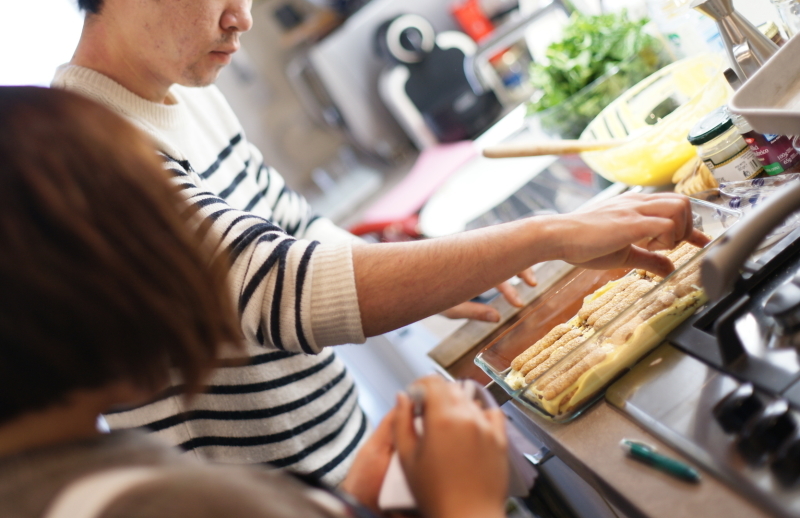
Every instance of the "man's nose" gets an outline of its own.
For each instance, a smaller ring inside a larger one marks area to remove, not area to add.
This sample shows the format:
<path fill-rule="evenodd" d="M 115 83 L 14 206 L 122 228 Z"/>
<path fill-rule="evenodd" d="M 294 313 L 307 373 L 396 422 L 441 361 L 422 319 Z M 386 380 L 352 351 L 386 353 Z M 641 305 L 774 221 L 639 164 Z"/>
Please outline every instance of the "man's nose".
<path fill-rule="evenodd" d="M 226 31 L 247 32 L 252 26 L 253 20 L 250 12 L 251 4 L 251 0 L 232 0 L 222 15 L 220 22 L 221 28 Z"/>

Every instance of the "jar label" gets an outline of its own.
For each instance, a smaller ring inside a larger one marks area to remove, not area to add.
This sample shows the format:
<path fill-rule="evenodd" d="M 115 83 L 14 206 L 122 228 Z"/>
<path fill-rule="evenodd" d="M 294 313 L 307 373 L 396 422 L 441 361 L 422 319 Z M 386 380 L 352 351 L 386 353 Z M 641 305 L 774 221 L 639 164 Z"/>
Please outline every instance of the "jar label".
<path fill-rule="evenodd" d="M 745 180 L 755 177 L 762 173 L 763 167 L 749 147 L 745 144 L 743 148 L 733 156 L 724 161 L 717 164 L 708 158 L 703 160 L 715 178 L 719 183 Z"/>
<path fill-rule="evenodd" d="M 760 135 L 754 132 L 749 132 L 742 135 L 744 139 L 757 158 L 762 164 L 766 173 L 772 176 L 782 173 L 786 170 L 800 163 L 800 154 L 794 149 L 791 138 L 780 135 Z"/>

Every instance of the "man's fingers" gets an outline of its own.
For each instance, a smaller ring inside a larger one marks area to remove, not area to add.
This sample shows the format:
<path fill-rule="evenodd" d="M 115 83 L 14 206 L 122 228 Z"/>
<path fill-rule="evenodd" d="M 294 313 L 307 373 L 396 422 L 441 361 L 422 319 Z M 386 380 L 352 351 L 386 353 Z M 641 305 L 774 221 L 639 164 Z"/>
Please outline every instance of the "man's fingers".
<path fill-rule="evenodd" d="M 632 268 L 643 269 L 647 271 L 663 277 L 674 271 L 674 264 L 664 255 L 655 253 L 638 247 L 632 246 L 629 251 L 624 266 Z"/>
<path fill-rule="evenodd" d="M 504 297 L 509 303 L 516 307 L 523 307 L 523 302 L 516 289 L 509 281 L 505 281 L 496 287 L 496 288 Z"/>
<path fill-rule="evenodd" d="M 692 228 L 691 232 L 690 232 L 686 238 L 686 241 L 696 246 L 701 247 L 705 247 L 712 240 L 698 229 Z"/>
<path fill-rule="evenodd" d="M 672 219 L 657 217 L 649 217 L 640 223 L 649 233 L 649 239 L 647 239 L 642 247 L 650 251 L 661 250 L 668 250 L 674 248 L 679 242 L 676 238 L 676 223 Z M 679 231 L 683 233 L 683 227 Z"/>
<path fill-rule="evenodd" d="M 465 302 L 442 312 L 441 315 L 451 319 L 459 319 L 464 318 L 474 320 L 496 323 L 500 321 L 500 313 L 495 309 L 488 305 L 475 302 Z"/>
<path fill-rule="evenodd" d="M 528 268 L 517 274 L 517 276 L 530 286 L 536 286 L 538 283 L 533 268 Z"/>
<path fill-rule="evenodd" d="M 687 217 L 691 214 L 688 204 L 681 199 L 675 199 L 665 198 L 650 204 L 644 205 L 642 213 L 647 216 L 660 218 L 664 220 L 672 221 L 670 230 L 665 232 L 662 238 L 663 242 L 668 243 L 679 243 L 683 238 L 685 233 Z"/>

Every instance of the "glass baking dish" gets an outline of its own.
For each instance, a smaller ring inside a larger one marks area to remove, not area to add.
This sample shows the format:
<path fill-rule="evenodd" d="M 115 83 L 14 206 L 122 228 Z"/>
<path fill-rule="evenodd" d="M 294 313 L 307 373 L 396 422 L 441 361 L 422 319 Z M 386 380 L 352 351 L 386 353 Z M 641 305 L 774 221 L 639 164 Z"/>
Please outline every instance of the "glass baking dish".
<path fill-rule="evenodd" d="M 581 342 L 563 358 L 555 357 L 533 380 L 507 380 L 514 359 L 560 324 L 575 326 L 579 320 L 578 313 L 582 306 L 614 286 L 609 282 L 635 282 L 622 277 L 641 276 L 639 272 L 620 270 L 603 271 L 575 269 L 565 283 L 542 294 L 526 316 L 484 348 L 475 358 L 475 363 L 514 398 L 549 419 L 558 422 L 568 422 L 602 396 L 606 387 L 624 373 L 646 353 L 661 342 L 664 336 L 705 302 L 704 295 L 694 282 L 703 251 L 699 251 L 689 260 L 636 299 L 599 329 L 581 332 L 574 340 Z M 709 235 L 715 240 L 741 217 L 740 212 L 697 200 L 691 200 L 695 227 Z"/>

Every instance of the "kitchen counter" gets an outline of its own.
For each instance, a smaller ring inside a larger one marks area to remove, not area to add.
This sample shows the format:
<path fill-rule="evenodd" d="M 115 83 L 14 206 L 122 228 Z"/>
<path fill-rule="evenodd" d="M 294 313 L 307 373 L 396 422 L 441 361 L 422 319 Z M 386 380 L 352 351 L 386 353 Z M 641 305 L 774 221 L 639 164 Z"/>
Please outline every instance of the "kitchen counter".
<path fill-rule="evenodd" d="M 691 518 L 719 516 L 726 518 L 758 518 L 772 516 L 767 512 L 760 509 L 696 464 L 647 431 L 603 398 L 573 421 L 565 424 L 552 423 L 513 399 L 504 404 L 503 409 L 521 430 L 534 437 L 624 514 L 619 518 Z M 469 322 L 445 336 L 439 335 L 442 342 L 428 354 L 454 378 L 472 378 L 484 384 L 491 380 L 474 364 L 473 359 L 478 352 L 517 320 L 520 315 L 514 314 L 501 325 Z M 660 452 L 688 463 L 701 471 L 703 479 L 699 484 L 689 484 L 628 457 L 618 445 L 623 438 L 638 440 L 655 446 Z M 534 299 L 550 282 L 536 288 L 521 287 L 525 300 Z M 501 314 L 514 312 L 502 299 L 495 299 L 490 304 L 497 307 Z M 501 396 L 508 396 L 495 385 Z M 556 268 L 558 264 L 548 264 L 547 268 Z"/>
<path fill-rule="evenodd" d="M 628 457 L 618 445 L 622 438 L 640 440 L 654 446 L 661 452 L 697 467 L 686 458 L 641 428 L 605 401 L 601 400 L 569 424 L 558 424 L 548 421 L 516 402 L 509 402 L 503 407 L 511 419 L 521 428 L 534 435 L 557 456 L 629 518 L 641 517 L 654 518 L 696 518 L 700 517 L 751 518 L 771 517 L 709 474 L 701 470 L 703 478 L 699 484 L 686 483 Z"/>
<path fill-rule="evenodd" d="M 683 455 L 644 429 L 603 398 L 573 421 L 565 424 L 552 423 L 516 401 L 510 400 L 503 405 L 503 409 L 512 421 L 525 433 L 534 437 L 624 514 L 619 518 L 695 518 L 710 517 L 739 518 L 765 518 L 771 515 L 750 502 Z M 447 358 L 452 349 L 478 336 L 482 337 L 480 344 L 456 360 L 450 359 L 448 373 L 457 378 L 469 377 L 484 383 L 491 381 L 472 361 L 482 347 L 513 323 L 513 318 L 506 325 L 493 328 L 472 322 L 443 338 L 442 347 L 435 348 L 431 356 L 440 360 Z M 627 456 L 618 444 L 624 438 L 638 440 L 654 446 L 662 453 L 681 460 L 699 469 L 703 478 L 699 484 L 689 484 L 641 463 Z M 492 304 L 504 304 L 503 300 L 497 299 Z M 494 386 L 504 395 L 501 388 Z"/>

